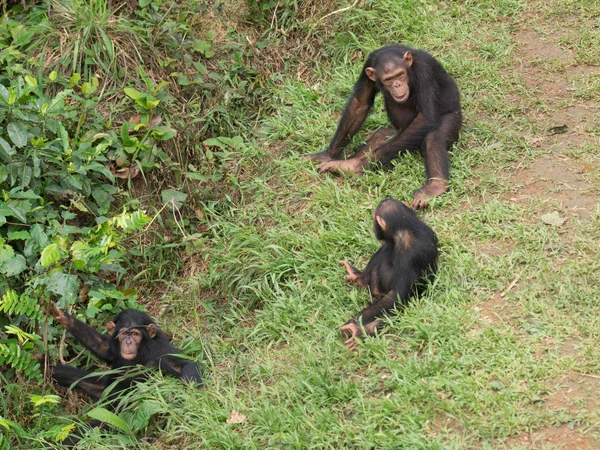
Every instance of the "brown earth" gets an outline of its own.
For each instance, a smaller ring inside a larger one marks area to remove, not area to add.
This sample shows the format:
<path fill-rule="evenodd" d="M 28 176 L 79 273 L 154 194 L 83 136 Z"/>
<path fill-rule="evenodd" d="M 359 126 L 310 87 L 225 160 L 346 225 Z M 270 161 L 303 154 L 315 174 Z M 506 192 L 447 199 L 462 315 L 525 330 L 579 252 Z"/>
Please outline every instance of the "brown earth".
<path fill-rule="evenodd" d="M 579 18 L 565 18 L 561 26 L 545 21 L 543 14 L 528 12 L 521 27 L 514 32 L 516 72 L 531 95 L 531 99 L 509 94 L 509 98 L 525 108 L 533 122 L 534 135 L 522 135 L 531 142 L 532 149 L 542 154 L 531 162 L 521 162 L 507 169 L 503 181 L 512 189 L 504 196 L 506 201 L 541 205 L 542 214 L 556 211 L 567 220 L 560 231 L 568 235 L 576 234 L 580 221 L 587 221 L 600 204 L 600 187 L 597 182 L 600 160 L 594 153 L 600 146 L 598 127 L 600 104 L 596 101 L 582 99 L 576 96 L 577 87 L 594 78 L 600 77 L 600 67 L 578 64 L 574 51 L 563 44 L 570 29 L 568 25 Z M 565 418 L 550 426 L 545 426 L 512 436 L 495 448 L 508 449 L 600 449 L 600 437 L 591 430 L 578 426 L 579 420 L 597 413 L 600 402 L 600 376 L 567 371 L 548 382 L 549 393 L 537 407 Z M 474 307 L 479 313 L 477 329 L 492 326 L 516 326 L 522 308 L 504 295 L 509 288 L 505 287 L 503 292 L 497 291 Z M 546 351 L 557 352 L 565 358 L 578 358 L 578 340 L 574 339 L 555 345 L 553 337 L 547 336 L 540 342 Z M 509 253 L 513 250 L 499 242 L 478 250 L 489 258 Z M 517 279 L 514 289 L 519 290 L 519 283 Z"/>

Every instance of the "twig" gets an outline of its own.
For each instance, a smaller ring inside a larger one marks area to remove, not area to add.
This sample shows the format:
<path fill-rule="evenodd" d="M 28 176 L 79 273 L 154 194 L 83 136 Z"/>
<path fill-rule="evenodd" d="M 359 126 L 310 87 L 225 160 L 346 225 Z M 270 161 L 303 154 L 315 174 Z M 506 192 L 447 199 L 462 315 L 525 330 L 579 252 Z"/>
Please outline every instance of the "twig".
<path fill-rule="evenodd" d="M 170 201 L 172 205 L 173 211 L 173 217 L 181 233 L 184 238 L 188 238 L 185 232 L 177 219 L 177 214 L 179 215 L 180 219 L 184 219 L 179 209 L 176 205 L 173 198 Z"/>
<path fill-rule="evenodd" d="M 600 376 L 589 374 L 577 372 L 579 375 L 587 377 L 596 379 L 600 379 Z"/>
<path fill-rule="evenodd" d="M 523 271 L 521 271 L 512 281 L 508 286 L 505 291 L 503 291 L 500 295 L 502 298 L 516 285 L 519 280 L 521 276 Z"/>
<path fill-rule="evenodd" d="M 318 22 L 322 21 L 328 17 L 336 14 L 341 13 L 354 8 L 359 2 L 361 0 L 356 0 L 351 6 L 345 7 L 329 13 L 319 19 L 318 18 Z"/>

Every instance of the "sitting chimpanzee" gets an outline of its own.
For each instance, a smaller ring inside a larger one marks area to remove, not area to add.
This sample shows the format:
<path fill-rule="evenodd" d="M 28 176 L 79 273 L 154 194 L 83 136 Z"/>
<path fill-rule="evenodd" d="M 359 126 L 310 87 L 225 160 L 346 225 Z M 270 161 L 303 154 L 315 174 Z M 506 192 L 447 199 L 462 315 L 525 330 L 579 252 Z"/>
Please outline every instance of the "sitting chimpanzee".
<path fill-rule="evenodd" d="M 201 386 L 202 380 L 195 362 L 178 356 L 181 352 L 169 342 L 167 335 L 155 325 L 149 315 L 141 311 L 130 309 L 122 311 L 111 321 L 106 324 L 107 334 L 101 334 L 91 327 L 58 308 L 54 308 L 54 318 L 59 322 L 82 344 L 96 356 L 111 365 L 111 370 L 127 366 L 141 365 L 149 367 L 157 367 L 162 371 Z M 58 384 L 67 387 L 78 381 L 76 387 L 92 397 L 99 398 L 106 387 L 115 381 L 115 376 L 87 376 L 92 372 L 65 365 L 58 365 L 51 368 L 52 379 Z"/>
<path fill-rule="evenodd" d="M 182 353 L 169 342 L 168 336 L 155 325 L 148 314 L 134 309 L 128 309 L 121 312 L 105 325 L 108 334 L 103 334 L 67 313 L 55 307 L 53 311 L 55 319 L 59 322 L 83 345 L 97 357 L 110 364 L 112 370 L 128 366 L 141 365 L 149 367 L 157 367 L 164 372 L 201 386 L 202 380 L 196 363 L 176 355 Z M 49 366 L 49 372 L 56 384 L 69 388 L 76 382 L 75 388 L 95 398 L 100 398 L 105 389 L 117 380 L 117 384 L 110 393 L 110 407 L 117 400 L 119 392 L 127 388 L 135 381 L 136 377 L 122 377 L 118 374 L 90 375 L 92 372 L 67 365 Z M 62 444 L 69 447 L 74 445 L 81 437 L 73 434 Z M 93 422 L 91 426 L 98 426 L 100 422 Z"/>
<path fill-rule="evenodd" d="M 347 270 L 346 279 L 359 285 L 368 287 L 374 300 L 372 304 L 359 313 L 358 319 L 352 319 L 341 327 L 342 334 L 346 338 L 345 345 L 352 351 L 358 346 L 358 339 L 363 338 L 363 330 L 368 335 L 374 335 L 376 328 L 382 323 L 378 318 L 385 312 L 390 310 L 395 306 L 406 306 L 411 295 L 418 294 L 427 279 L 432 277 L 437 269 L 438 245 L 437 237 L 431 228 L 419 219 L 414 211 L 405 204 L 393 199 L 388 199 L 381 202 L 373 212 L 374 234 L 383 243 L 381 247 L 371 258 L 365 269 L 361 271 L 350 265 L 348 261 L 339 261 Z"/>
<path fill-rule="evenodd" d="M 398 45 L 389 45 L 372 52 L 367 59 L 362 72 L 354 87 L 354 91 L 344 110 L 336 132 L 329 146 L 325 151 L 308 156 L 311 160 L 320 161 L 319 171 L 351 171 L 359 173 L 373 163 L 387 164 L 402 151 L 424 149 L 427 181 L 419 190 L 415 191 L 412 207 L 418 209 L 427 207 L 430 198 L 444 193 L 448 190 L 449 170 L 448 150 L 457 141 L 462 122 L 462 117 L 459 92 L 456 84 L 440 64 L 427 52 Z M 356 152 L 349 160 L 337 160 L 343 149 L 360 129 L 372 106 L 378 91 L 383 93 L 387 115 L 393 127 L 377 130 Z"/>

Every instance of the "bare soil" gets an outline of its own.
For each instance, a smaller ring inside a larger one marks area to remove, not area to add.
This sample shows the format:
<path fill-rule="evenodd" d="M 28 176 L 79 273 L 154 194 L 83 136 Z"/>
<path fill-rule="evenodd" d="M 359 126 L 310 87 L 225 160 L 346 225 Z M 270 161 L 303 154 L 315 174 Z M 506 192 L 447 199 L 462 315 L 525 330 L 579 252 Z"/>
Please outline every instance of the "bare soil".
<path fill-rule="evenodd" d="M 514 31 L 516 74 L 521 77 L 533 98 L 526 98 L 511 94 L 510 98 L 530 112 L 537 135 L 522 135 L 541 156 L 532 161 L 518 163 L 513 167 L 507 167 L 505 183 L 512 188 L 505 196 L 506 201 L 535 204 L 541 202 L 546 213 L 556 211 L 567 220 L 562 231 L 571 236 L 576 235 L 580 223 L 588 220 L 600 202 L 600 189 L 591 176 L 600 172 L 600 160 L 586 157 L 590 149 L 599 148 L 597 119 L 600 115 L 600 105 L 596 102 L 575 97 L 576 84 L 587 77 L 600 77 L 600 67 L 577 64 L 573 50 L 563 45 L 570 24 L 579 19 L 566 17 L 559 28 L 555 23 L 545 23 L 542 14 L 528 12 L 520 29 Z M 579 426 L 578 420 L 597 413 L 600 402 L 600 376 L 566 371 L 548 382 L 549 393 L 538 406 L 552 412 L 559 412 L 564 421 L 512 436 L 497 447 L 504 449 L 600 449 L 600 438 L 596 432 Z M 480 321 L 475 328 L 516 324 L 515 314 L 523 311 L 499 291 L 475 306 Z M 546 351 L 557 352 L 566 358 L 580 358 L 577 339 L 556 344 L 549 335 L 541 344 Z M 499 242 L 477 250 L 490 257 L 506 254 L 513 250 Z M 539 100 L 547 107 L 539 107 Z"/>

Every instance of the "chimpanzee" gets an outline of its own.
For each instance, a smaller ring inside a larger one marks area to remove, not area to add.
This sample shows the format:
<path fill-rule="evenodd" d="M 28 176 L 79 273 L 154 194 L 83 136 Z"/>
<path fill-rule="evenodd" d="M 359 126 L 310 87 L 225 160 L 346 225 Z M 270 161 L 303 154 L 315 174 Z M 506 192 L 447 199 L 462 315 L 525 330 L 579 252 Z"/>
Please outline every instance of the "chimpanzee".
<path fill-rule="evenodd" d="M 149 367 L 156 367 L 165 372 L 201 386 L 202 380 L 197 366 L 194 362 L 178 356 L 182 352 L 171 344 L 167 335 L 155 325 L 148 314 L 134 309 L 128 309 L 119 313 L 106 326 L 107 334 L 101 334 L 91 327 L 54 306 L 53 310 L 54 318 L 60 323 L 82 344 L 96 356 L 110 364 L 112 370 L 128 366 L 141 365 Z M 111 392 L 109 406 L 113 408 L 119 393 L 128 388 L 137 378 L 133 377 L 122 377 L 118 374 L 90 375 L 92 372 L 66 365 L 49 366 L 49 372 L 56 384 L 69 388 L 76 382 L 75 388 L 94 398 L 100 398 L 105 389 L 118 380 L 118 382 Z M 61 444 L 71 449 L 81 438 L 79 431 L 66 438 Z M 101 426 L 101 421 L 92 421 L 90 427 Z"/>
<path fill-rule="evenodd" d="M 369 55 L 362 72 L 354 87 L 354 91 L 343 112 L 336 132 L 328 148 L 324 151 L 308 156 L 315 161 L 320 161 L 319 170 L 336 172 L 349 171 L 360 173 L 372 163 L 387 164 L 402 151 L 424 149 L 427 181 L 421 188 L 414 192 L 412 207 L 417 210 L 427 207 L 430 198 L 444 193 L 448 190 L 449 170 L 448 150 L 457 141 L 462 122 L 459 90 L 455 82 L 436 59 L 426 52 L 399 45 L 387 45 L 373 52 Z M 356 152 L 350 159 L 344 160 L 337 159 L 343 149 L 360 129 L 372 106 L 378 91 L 383 93 L 386 111 L 393 128 L 378 129 Z"/>
<path fill-rule="evenodd" d="M 143 365 L 149 367 L 157 367 L 162 371 L 185 380 L 201 385 L 202 381 L 198 368 L 195 363 L 187 359 L 176 356 L 182 352 L 171 344 L 167 335 L 155 325 L 148 314 L 134 309 L 128 309 L 121 312 L 105 325 L 108 334 L 101 334 L 88 325 L 54 306 L 54 318 L 60 323 L 82 344 L 96 356 L 111 365 L 111 370 L 126 366 Z M 104 390 L 117 378 L 113 375 L 87 376 L 92 372 L 67 365 L 58 365 L 51 368 L 52 379 L 58 384 L 67 387 L 78 381 L 76 387 L 92 397 L 99 398 Z"/>
<path fill-rule="evenodd" d="M 348 261 L 339 261 L 346 269 L 348 274 L 344 278 L 361 286 L 368 287 L 374 300 L 372 304 L 359 313 L 358 319 L 352 319 L 341 327 L 342 334 L 346 338 L 345 345 L 352 351 L 358 346 L 358 339 L 363 338 L 363 330 L 368 335 L 374 335 L 377 327 L 381 325 L 381 321 L 377 320 L 383 313 L 392 309 L 399 299 L 401 307 L 406 306 L 410 297 L 422 291 L 423 282 L 431 278 L 437 270 L 438 240 L 433 230 L 418 218 L 415 212 L 404 203 L 393 199 L 386 199 L 381 202 L 373 212 L 374 234 L 383 243 L 381 247 L 371 258 L 365 269 L 361 271 L 350 265 Z"/>

